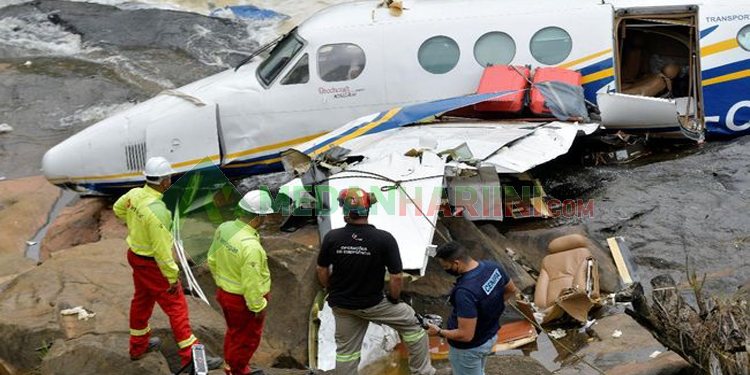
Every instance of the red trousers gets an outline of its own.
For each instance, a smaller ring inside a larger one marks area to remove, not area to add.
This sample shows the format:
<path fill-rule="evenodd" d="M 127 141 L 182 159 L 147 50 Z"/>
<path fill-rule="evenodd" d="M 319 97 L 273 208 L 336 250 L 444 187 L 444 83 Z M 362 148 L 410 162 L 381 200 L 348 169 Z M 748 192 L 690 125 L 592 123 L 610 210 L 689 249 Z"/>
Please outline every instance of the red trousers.
<path fill-rule="evenodd" d="M 245 375 L 250 373 L 250 369 L 248 363 L 259 346 L 265 314 L 260 317 L 256 317 L 254 313 L 249 310 L 243 296 L 226 292 L 219 287 L 216 298 L 222 308 L 226 320 L 227 326 L 224 343 L 224 357 L 228 368 L 225 367 L 225 373 L 235 375 Z"/>
<path fill-rule="evenodd" d="M 191 361 L 192 355 L 191 346 L 198 342 L 192 333 L 189 321 L 188 308 L 182 288 L 178 288 L 176 293 L 170 294 L 166 292 L 169 287 L 169 282 L 162 274 L 155 260 L 151 258 L 141 257 L 128 250 L 128 261 L 133 270 L 133 278 L 135 290 L 130 309 L 130 357 L 137 357 L 146 352 L 151 331 L 148 321 L 152 314 L 156 302 L 169 318 L 175 341 L 179 347 L 179 354 L 184 365 Z"/>

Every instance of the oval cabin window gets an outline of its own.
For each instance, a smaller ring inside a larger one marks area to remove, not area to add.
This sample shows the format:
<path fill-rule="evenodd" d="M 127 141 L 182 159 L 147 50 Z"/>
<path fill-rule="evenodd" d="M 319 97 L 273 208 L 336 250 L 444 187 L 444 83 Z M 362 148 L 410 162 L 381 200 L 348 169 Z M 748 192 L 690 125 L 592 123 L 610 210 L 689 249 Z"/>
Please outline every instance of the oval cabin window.
<path fill-rule="evenodd" d="M 749 24 L 745 26 L 738 32 L 737 39 L 738 43 L 744 50 L 749 51 L 750 51 L 750 24 Z"/>
<path fill-rule="evenodd" d="M 544 64 L 549 65 L 557 64 L 563 61 L 570 55 L 572 48 L 572 39 L 566 31 L 558 27 L 546 27 L 535 33 L 530 42 L 530 50 L 533 57 L 538 61 Z"/>
<path fill-rule="evenodd" d="M 474 47 L 474 54 L 475 58 L 480 65 L 484 67 L 491 65 L 507 65 L 514 59 L 516 52 L 516 46 L 512 37 L 504 32 L 488 32 L 480 37 L 477 41 Z"/>
<path fill-rule="evenodd" d="M 418 51 L 418 60 L 423 69 L 434 74 L 443 74 L 449 72 L 457 65 L 460 55 L 460 51 L 457 43 L 451 38 L 444 36 L 436 36 L 426 40 L 420 47 Z"/>
<path fill-rule="evenodd" d="M 319 48 L 318 53 L 318 69 L 319 75 L 324 82 L 336 82 L 353 80 L 360 76 L 365 67 L 366 60 L 364 51 L 358 45 L 347 43 L 326 45 Z"/>

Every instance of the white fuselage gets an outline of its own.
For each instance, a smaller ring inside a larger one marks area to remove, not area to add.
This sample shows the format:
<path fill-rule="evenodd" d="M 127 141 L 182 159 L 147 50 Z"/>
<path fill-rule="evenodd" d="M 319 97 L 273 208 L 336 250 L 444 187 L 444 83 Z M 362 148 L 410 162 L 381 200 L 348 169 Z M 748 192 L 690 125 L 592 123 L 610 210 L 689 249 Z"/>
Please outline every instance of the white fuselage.
<path fill-rule="evenodd" d="M 344 124 L 357 117 L 403 105 L 475 93 L 484 68 L 480 60 L 497 51 L 498 63 L 538 67 L 555 66 L 581 71 L 587 100 L 596 101 L 596 93 L 618 90 L 614 28 L 617 10 L 656 5 L 641 1 L 616 1 L 603 4 L 599 1 L 537 2 L 481 0 L 406 0 L 402 15 L 396 17 L 374 0 L 337 5 L 318 12 L 286 37 L 263 64 L 259 58 L 235 70 L 231 69 L 154 98 L 97 123 L 50 150 L 44 157 L 43 172 L 55 184 L 107 193 L 142 182 L 142 165 L 151 156 L 165 156 L 177 171 L 185 172 L 209 157 L 230 176 L 263 173 L 281 169 L 279 152 Z M 703 1 L 696 9 L 701 39 L 695 42 L 703 76 L 700 101 L 708 130 L 728 134 L 742 132 L 750 128 L 750 52 L 741 45 L 744 37 L 750 47 L 750 26 L 746 36 L 740 32 L 750 23 L 750 4 L 737 1 Z M 658 5 L 662 7 L 682 4 L 671 0 Z M 484 44 L 477 44 L 487 33 L 494 33 Z M 560 39 L 559 30 L 563 30 L 569 37 Z"/>

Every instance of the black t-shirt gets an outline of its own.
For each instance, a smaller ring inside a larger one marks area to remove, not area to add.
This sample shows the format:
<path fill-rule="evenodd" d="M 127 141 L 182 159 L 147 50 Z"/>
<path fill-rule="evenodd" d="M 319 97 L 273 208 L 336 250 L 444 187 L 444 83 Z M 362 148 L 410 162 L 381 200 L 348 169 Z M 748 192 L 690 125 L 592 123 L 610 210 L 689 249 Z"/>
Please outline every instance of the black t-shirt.
<path fill-rule="evenodd" d="M 330 281 L 328 302 L 333 307 L 338 307 L 348 309 L 364 309 L 377 305 L 385 297 L 383 292 L 386 268 L 390 274 L 397 274 L 402 272 L 402 264 L 398 246 L 394 237 L 389 233 L 368 224 L 362 225 L 348 224 L 344 227 L 332 230 L 324 237 L 318 259 L 318 265 L 322 267 L 333 266 Z"/>

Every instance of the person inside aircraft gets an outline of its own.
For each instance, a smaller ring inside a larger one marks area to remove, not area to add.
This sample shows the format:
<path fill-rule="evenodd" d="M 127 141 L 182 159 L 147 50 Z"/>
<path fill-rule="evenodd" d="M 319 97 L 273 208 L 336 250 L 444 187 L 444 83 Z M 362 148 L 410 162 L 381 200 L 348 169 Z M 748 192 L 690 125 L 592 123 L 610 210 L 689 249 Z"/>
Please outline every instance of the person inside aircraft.
<path fill-rule="evenodd" d="M 636 95 L 655 97 L 674 97 L 673 86 L 673 80 L 680 74 L 680 66 L 675 63 L 667 63 L 659 73 L 648 75 L 643 77 L 631 84 L 623 84 L 622 93 Z"/>
<path fill-rule="evenodd" d="M 318 54 L 318 61 L 320 74 L 323 81 L 330 82 L 347 81 L 357 78 L 361 73 L 365 65 L 365 55 L 361 48 L 353 44 L 343 43 L 339 44 L 329 45 L 321 47 Z"/>

